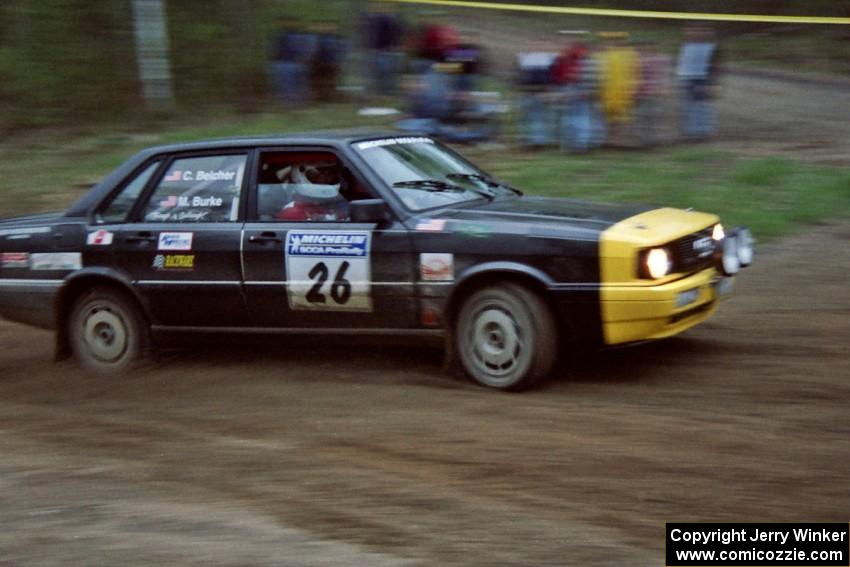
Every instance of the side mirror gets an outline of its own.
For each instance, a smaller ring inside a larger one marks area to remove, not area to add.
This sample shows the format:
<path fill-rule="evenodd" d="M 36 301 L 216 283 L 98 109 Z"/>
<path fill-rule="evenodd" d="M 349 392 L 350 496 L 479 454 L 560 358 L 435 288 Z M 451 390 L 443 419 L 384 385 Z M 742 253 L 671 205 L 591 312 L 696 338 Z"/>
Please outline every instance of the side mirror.
<path fill-rule="evenodd" d="M 355 223 L 381 223 L 389 219 L 388 213 L 384 199 L 362 199 L 349 202 L 349 216 L 351 221 Z"/>

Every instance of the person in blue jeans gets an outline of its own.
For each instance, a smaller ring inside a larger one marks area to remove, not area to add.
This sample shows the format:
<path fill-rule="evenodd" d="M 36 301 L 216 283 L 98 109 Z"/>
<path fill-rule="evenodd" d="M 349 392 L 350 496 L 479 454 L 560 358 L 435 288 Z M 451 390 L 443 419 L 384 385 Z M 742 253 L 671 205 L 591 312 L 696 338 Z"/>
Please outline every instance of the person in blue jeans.
<path fill-rule="evenodd" d="M 714 93 L 716 89 L 719 56 L 717 43 L 712 29 L 706 26 L 690 26 L 685 29 L 685 40 L 681 48 L 677 63 L 676 74 L 680 84 L 682 105 L 681 118 L 682 133 L 686 139 L 693 140 L 705 139 L 713 136 L 716 126 L 715 112 L 713 104 Z"/>
<path fill-rule="evenodd" d="M 301 30 L 295 23 L 281 18 L 280 26 L 275 39 L 273 59 L 271 69 L 278 98 L 293 106 L 301 106 L 309 101 L 309 66 L 316 48 L 317 39 L 315 35 Z"/>
<path fill-rule="evenodd" d="M 532 147 L 551 145 L 555 143 L 555 135 L 556 113 L 551 103 L 552 71 L 557 54 L 552 52 L 539 49 L 518 54 L 517 60 L 518 74 L 517 81 L 521 92 L 519 104 L 522 137 L 525 144 Z"/>
<path fill-rule="evenodd" d="M 346 44 L 338 33 L 337 26 L 333 21 L 319 26 L 314 57 L 310 65 L 310 79 L 311 91 L 317 101 L 325 102 L 335 99 L 337 84 L 345 54 Z"/>
<path fill-rule="evenodd" d="M 364 44 L 369 52 L 369 69 L 374 93 L 382 96 L 395 94 L 397 88 L 398 78 L 403 62 L 403 55 L 401 48 L 404 38 L 404 25 L 389 3 L 385 4 L 373 3 L 364 23 Z"/>
<path fill-rule="evenodd" d="M 409 106 L 409 117 L 396 123 L 396 127 L 405 131 L 431 135 L 439 135 L 442 121 L 448 118 L 450 110 L 450 103 L 449 94 L 451 85 L 448 76 L 440 72 L 436 65 L 431 65 L 423 74 L 409 78 L 406 87 Z"/>
<path fill-rule="evenodd" d="M 592 46 L 583 41 L 576 41 L 560 54 L 553 69 L 554 81 L 560 86 L 561 98 L 559 122 L 559 143 L 561 151 L 586 152 L 595 146 L 597 123 L 601 119 L 596 106 L 598 83 L 595 61 L 592 55 Z"/>

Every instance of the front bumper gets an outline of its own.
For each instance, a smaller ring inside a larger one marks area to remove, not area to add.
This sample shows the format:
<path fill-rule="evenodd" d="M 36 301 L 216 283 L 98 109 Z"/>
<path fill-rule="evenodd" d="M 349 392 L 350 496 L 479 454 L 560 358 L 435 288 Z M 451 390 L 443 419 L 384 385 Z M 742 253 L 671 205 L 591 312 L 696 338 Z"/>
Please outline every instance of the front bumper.
<path fill-rule="evenodd" d="M 665 284 L 651 286 L 602 285 L 600 296 L 604 344 L 611 345 L 670 337 L 698 324 L 707 319 L 714 313 L 719 302 L 730 293 L 733 279 L 724 277 L 713 267 L 694 274 Z"/>

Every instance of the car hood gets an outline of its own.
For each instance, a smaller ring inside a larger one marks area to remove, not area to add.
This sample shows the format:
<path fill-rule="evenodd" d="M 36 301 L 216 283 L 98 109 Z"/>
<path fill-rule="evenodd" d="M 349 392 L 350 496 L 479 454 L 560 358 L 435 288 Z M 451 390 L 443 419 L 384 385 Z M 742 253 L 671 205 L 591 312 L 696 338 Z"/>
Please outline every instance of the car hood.
<path fill-rule="evenodd" d="M 485 225 L 510 231 L 510 226 L 522 226 L 526 230 L 541 236 L 552 236 L 595 237 L 617 223 L 626 219 L 655 208 L 650 206 L 594 203 L 569 199 L 530 197 L 521 197 L 513 199 L 502 199 L 481 205 L 470 207 L 458 207 L 442 211 L 437 217 L 451 220 L 452 227 L 461 229 L 465 226 L 480 226 Z"/>

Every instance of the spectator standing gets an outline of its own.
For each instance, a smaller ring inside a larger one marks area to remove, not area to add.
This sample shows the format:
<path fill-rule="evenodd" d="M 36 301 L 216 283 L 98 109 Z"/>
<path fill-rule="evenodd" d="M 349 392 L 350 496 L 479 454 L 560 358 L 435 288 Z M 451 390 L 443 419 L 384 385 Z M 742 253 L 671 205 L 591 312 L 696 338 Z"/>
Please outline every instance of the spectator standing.
<path fill-rule="evenodd" d="M 635 110 L 635 132 L 638 144 L 645 147 L 657 145 L 661 140 L 661 127 L 663 110 L 664 106 L 663 101 L 669 90 L 668 79 L 670 68 L 670 61 L 668 57 L 659 53 L 656 44 L 650 40 L 639 44 L 639 72 Z"/>
<path fill-rule="evenodd" d="M 479 75 L 484 71 L 484 54 L 482 46 L 473 43 L 463 42 L 459 42 L 445 50 L 444 59 L 446 63 L 458 65 L 456 76 L 456 90 L 465 93 L 476 89 Z"/>
<path fill-rule="evenodd" d="M 401 53 L 404 31 L 402 23 L 390 5 L 386 3 L 374 3 L 371 14 L 366 18 L 364 44 L 369 52 L 369 66 L 372 79 L 372 88 L 377 94 L 390 95 L 396 92 L 403 54 Z"/>
<path fill-rule="evenodd" d="M 292 106 L 300 106 L 309 101 L 309 66 L 316 48 L 316 36 L 301 29 L 297 21 L 286 18 L 280 18 L 273 45 L 274 49 L 271 68 L 278 97 Z"/>
<path fill-rule="evenodd" d="M 442 128 L 442 122 L 449 118 L 451 108 L 450 91 L 451 87 L 449 77 L 440 71 L 435 63 L 422 73 L 410 76 L 407 80 L 406 88 L 409 108 L 408 109 L 410 117 L 396 123 L 396 127 L 402 130 L 429 135 L 438 135 Z"/>
<path fill-rule="evenodd" d="M 426 72 L 433 64 L 443 62 L 447 52 L 460 43 L 459 35 L 453 27 L 439 20 L 430 19 L 419 24 L 415 32 L 410 35 L 407 42 L 406 49 L 409 55 L 409 71 L 418 74 Z"/>
<path fill-rule="evenodd" d="M 432 21 L 424 26 L 421 36 L 419 39 L 418 54 L 419 58 L 426 60 L 432 63 L 439 63 L 444 61 L 448 51 L 452 49 L 460 43 L 459 36 L 455 28 L 441 21 Z"/>
<path fill-rule="evenodd" d="M 436 24 L 428 24 L 416 37 L 412 45 L 413 67 L 417 71 L 405 80 L 409 117 L 398 122 L 397 127 L 405 131 L 429 134 L 451 142 L 471 143 L 487 139 L 493 136 L 498 128 L 495 123 L 493 113 L 486 104 L 481 104 L 473 92 L 479 75 L 484 69 L 483 50 L 477 43 L 461 42 L 454 29 Z"/>
<path fill-rule="evenodd" d="M 557 53 L 546 49 L 546 45 L 536 44 L 527 51 L 519 53 L 517 57 L 517 81 L 520 92 L 521 136 L 526 145 L 535 147 L 554 144 L 555 139 L 555 132 L 556 114 L 549 101 L 549 91 L 552 85 L 552 71 Z"/>
<path fill-rule="evenodd" d="M 705 26 L 692 26 L 685 27 L 685 38 L 678 57 L 676 72 L 682 94 L 681 128 L 685 138 L 691 140 L 705 139 L 713 135 L 715 128 L 715 119 L 712 101 L 716 87 L 719 65 L 718 46 L 712 29 Z"/>
<path fill-rule="evenodd" d="M 589 143 L 591 148 L 599 147 L 606 143 L 608 134 L 606 122 L 601 109 L 600 92 L 601 88 L 600 53 L 598 46 L 588 43 L 588 53 L 583 62 L 581 80 L 581 86 L 582 100 L 586 103 L 589 113 Z"/>
<path fill-rule="evenodd" d="M 638 71 L 638 58 L 636 50 L 628 42 L 628 35 L 624 32 L 609 32 L 602 34 L 609 42 L 600 56 L 601 66 L 601 89 L 600 93 L 602 108 L 607 122 L 609 142 L 618 146 L 626 145 L 626 128 L 632 119 Z"/>
<path fill-rule="evenodd" d="M 553 81 L 561 90 L 561 109 L 559 123 L 560 150 L 570 150 L 580 152 L 588 151 L 591 147 L 593 98 L 596 91 L 595 81 L 588 82 L 592 77 L 586 73 L 591 59 L 591 50 L 585 42 L 577 41 L 567 47 L 558 57 L 553 66 Z"/>
<path fill-rule="evenodd" d="M 335 97 L 338 78 L 345 52 L 345 42 L 338 33 L 337 25 L 333 22 L 328 22 L 317 26 L 316 50 L 310 68 L 310 83 L 318 101 L 326 102 L 331 100 Z"/>

